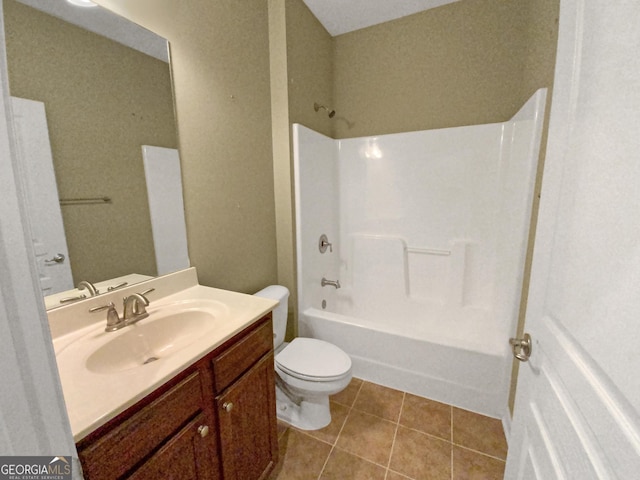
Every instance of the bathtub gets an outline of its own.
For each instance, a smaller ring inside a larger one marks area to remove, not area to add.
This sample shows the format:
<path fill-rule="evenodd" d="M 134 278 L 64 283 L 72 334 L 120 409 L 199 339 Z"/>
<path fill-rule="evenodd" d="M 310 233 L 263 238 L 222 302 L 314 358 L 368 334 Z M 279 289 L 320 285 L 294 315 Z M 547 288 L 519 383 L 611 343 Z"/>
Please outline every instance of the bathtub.
<path fill-rule="evenodd" d="M 506 417 L 512 360 L 507 339 L 515 335 L 519 312 L 532 203 L 546 92 L 542 88 L 507 122 L 334 140 L 296 123 L 293 128 L 296 217 L 297 300 L 298 334 L 333 342 L 352 357 L 356 377 L 497 418 Z M 322 278 L 341 283 L 339 289 L 322 282 Z M 331 248 L 321 248 L 328 238 Z"/>
<path fill-rule="evenodd" d="M 495 340 L 482 341 L 476 336 L 476 345 L 464 340 L 470 338 L 469 332 L 461 327 L 453 330 L 465 333 L 460 342 L 453 336 L 444 336 L 441 329 L 432 331 L 431 339 L 426 329 L 416 333 L 415 327 L 409 336 L 402 333 L 403 326 L 393 327 L 317 308 L 308 308 L 299 314 L 299 335 L 321 339 L 335 344 L 349 354 L 353 362 L 353 373 L 355 377 L 476 412 L 496 418 L 504 417 L 509 374 L 506 368 L 510 366 L 505 349 L 495 344 Z"/>

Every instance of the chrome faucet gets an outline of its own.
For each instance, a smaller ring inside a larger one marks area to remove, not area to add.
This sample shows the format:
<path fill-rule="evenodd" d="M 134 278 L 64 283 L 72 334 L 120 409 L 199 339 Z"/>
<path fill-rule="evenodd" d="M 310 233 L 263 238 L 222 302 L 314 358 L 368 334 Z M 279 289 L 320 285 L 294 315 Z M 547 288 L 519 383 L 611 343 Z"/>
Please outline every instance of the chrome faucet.
<path fill-rule="evenodd" d="M 333 280 L 327 280 L 324 276 L 321 281 L 321 285 L 322 287 L 327 286 L 332 286 L 336 288 L 337 289 L 341 288 L 341 286 L 339 280 L 331 281 Z"/>
<path fill-rule="evenodd" d="M 131 325 L 149 316 L 149 314 L 145 309 L 149 304 L 149 300 L 144 296 L 155 289 L 150 289 L 142 293 L 135 293 L 123 299 L 123 305 L 124 309 L 122 319 L 119 315 L 113 302 L 109 302 L 108 304 L 91 308 L 89 312 L 93 313 L 98 311 L 107 310 L 107 323 L 105 331 L 110 332 L 118 330 L 126 326 Z"/>
<path fill-rule="evenodd" d="M 319 239 L 319 241 L 318 245 L 320 253 L 325 253 L 328 247 L 330 252 L 332 252 L 332 243 L 329 242 L 326 234 L 322 234 Z"/>
<path fill-rule="evenodd" d="M 128 324 L 132 324 L 149 316 L 149 314 L 146 310 L 146 306 L 149 306 L 149 300 L 142 294 L 138 293 L 134 293 L 131 295 L 124 298 L 123 303 L 124 308 L 122 321 Z"/>
<path fill-rule="evenodd" d="M 78 283 L 77 290 L 82 290 L 86 289 L 89 293 L 89 296 L 96 296 L 99 292 L 96 288 L 92 283 L 88 281 L 83 280 Z"/>

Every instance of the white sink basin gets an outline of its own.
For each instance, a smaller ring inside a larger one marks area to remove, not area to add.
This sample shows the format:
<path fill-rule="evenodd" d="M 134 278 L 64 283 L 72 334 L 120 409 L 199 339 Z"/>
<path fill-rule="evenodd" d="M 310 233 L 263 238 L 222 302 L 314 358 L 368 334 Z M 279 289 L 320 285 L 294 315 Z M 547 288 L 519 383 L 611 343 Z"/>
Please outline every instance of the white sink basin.
<path fill-rule="evenodd" d="M 215 316 L 207 311 L 199 310 L 189 310 L 158 317 L 147 323 L 143 320 L 133 325 L 123 328 L 123 333 L 104 344 L 88 357 L 86 365 L 89 370 L 98 373 L 113 373 L 139 367 L 169 356 L 192 343 L 215 326 Z"/>
<path fill-rule="evenodd" d="M 214 331 L 221 328 L 228 319 L 228 307 L 222 303 L 211 300 L 187 300 L 148 308 L 149 317 L 114 332 L 104 332 L 102 324 L 97 330 L 73 342 L 62 352 L 64 357 L 84 358 L 85 368 L 91 372 L 101 374 L 113 374 L 142 367 L 168 358 Z"/>

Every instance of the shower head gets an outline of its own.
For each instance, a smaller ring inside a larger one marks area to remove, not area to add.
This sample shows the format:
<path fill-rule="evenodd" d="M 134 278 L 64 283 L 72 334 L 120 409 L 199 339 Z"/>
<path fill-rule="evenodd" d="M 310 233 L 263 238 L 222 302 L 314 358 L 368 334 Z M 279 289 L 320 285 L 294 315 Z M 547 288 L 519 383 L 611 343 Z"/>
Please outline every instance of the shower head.
<path fill-rule="evenodd" d="M 329 117 L 329 118 L 333 118 L 336 112 L 333 110 L 328 109 L 326 106 L 321 105 L 317 103 L 314 103 L 314 109 L 317 113 L 320 109 L 324 109 L 327 113 Z"/>

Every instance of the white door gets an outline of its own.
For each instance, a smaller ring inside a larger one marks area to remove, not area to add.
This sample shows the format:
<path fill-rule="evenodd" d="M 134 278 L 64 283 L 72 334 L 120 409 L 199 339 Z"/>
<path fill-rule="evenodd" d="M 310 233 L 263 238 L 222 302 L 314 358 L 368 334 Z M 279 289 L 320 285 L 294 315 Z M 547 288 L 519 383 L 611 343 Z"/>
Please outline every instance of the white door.
<path fill-rule="evenodd" d="M 529 361 L 521 364 L 505 479 L 640 479 L 640 1 L 605 1 L 561 0 L 560 31 L 548 146 L 526 324 L 534 343 Z"/>
<path fill-rule="evenodd" d="M 179 152 L 175 149 L 143 145 L 142 151 L 151 221 L 157 271 L 157 275 L 163 275 L 190 267 L 188 253 L 182 186 L 182 179 Z"/>
<path fill-rule="evenodd" d="M 22 166 L 31 232 L 37 261 L 40 283 L 44 295 L 49 295 L 67 290 L 73 289 L 73 283 L 55 176 L 44 103 L 12 96 L 12 106 L 18 153 Z"/>

